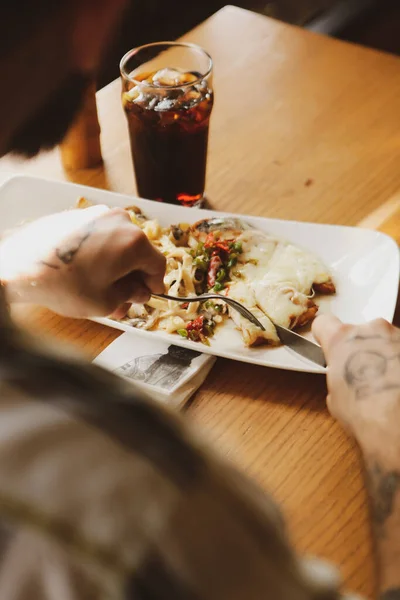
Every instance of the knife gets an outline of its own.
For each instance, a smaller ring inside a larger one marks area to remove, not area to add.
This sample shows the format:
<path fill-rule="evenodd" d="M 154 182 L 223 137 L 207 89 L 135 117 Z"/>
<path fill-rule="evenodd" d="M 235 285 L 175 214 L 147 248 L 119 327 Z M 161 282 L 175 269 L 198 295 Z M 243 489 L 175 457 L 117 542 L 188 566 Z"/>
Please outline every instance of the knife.
<path fill-rule="evenodd" d="M 322 348 L 317 344 L 312 342 L 291 330 L 285 328 L 274 323 L 278 336 L 283 344 L 301 356 L 325 368 L 327 365 L 325 357 Z"/>
<path fill-rule="evenodd" d="M 326 361 L 321 347 L 296 333 L 277 324 L 268 316 L 275 327 L 279 338 L 283 345 L 288 347 L 301 356 L 317 364 L 322 367 L 326 368 Z M 261 330 L 266 331 L 261 322 L 253 315 L 253 313 L 239 302 L 233 299 L 217 293 L 208 293 L 196 296 L 184 297 L 173 296 L 166 294 L 152 294 L 154 297 L 181 302 L 202 302 L 212 299 L 221 299 L 231 306 L 243 316 L 259 327 Z"/>

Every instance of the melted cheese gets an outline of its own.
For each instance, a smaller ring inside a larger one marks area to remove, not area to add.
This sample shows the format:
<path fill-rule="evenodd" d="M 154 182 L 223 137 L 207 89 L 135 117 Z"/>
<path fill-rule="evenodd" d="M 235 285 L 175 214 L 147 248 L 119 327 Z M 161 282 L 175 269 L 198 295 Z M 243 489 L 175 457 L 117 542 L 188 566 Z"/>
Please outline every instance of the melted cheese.
<path fill-rule="evenodd" d="M 306 295 L 310 295 L 313 283 L 322 283 L 330 280 L 330 275 L 324 264 L 314 255 L 306 251 L 291 244 L 280 243 L 277 247 L 275 252 L 268 266 L 268 272 L 263 276 L 263 281 L 275 283 L 281 282 L 292 286 L 298 291 Z"/>
<path fill-rule="evenodd" d="M 269 316 L 271 320 L 277 324 L 287 328 L 292 327 L 309 308 L 309 301 L 308 297 L 281 283 L 273 283 L 269 281 L 254 281 L 251 285 L 258 306 Z"/>
<path fill-rule="evenodd" d="M 247 346 L 252 346 L 262 343 L 279 344 L 279 339 L 275 327 L 271 321 L 260 309 L 257 305 L 256 299 L 253 291 L 249 285 L 243 282 L 238 282 L 233 284 L 229 287 L 228 296 L 238 301 L 251 311 L 257 319 L 261 322 L 265 329 L 264 332 L 258 327 L 239 314 L 235 309 L 228 307 L 230 316 L 240 331 Z"/>
<path fill-rule="evenodd" d="M 269 268 L 269 264 L 279 243 L 277 239 L 267 235 L 262 232 L 249 230 L 243 233 L 239 238 L 242 244 L 243 249 L 243 253 L 239 258 L 239 263 L 236 270 L 245 280 L 252 281 L 260 272 L 264 272 Z"/>
<path fill-rule="evenodd" d="M 240 262 L 234 272 L 233 279 L 242 282 L 245 286 L 240 288 L 246 307 L 253 303 L 253 310 L 260 309 L 274 322 L 285 327 L 294 327 L 298 322 L 302 322 L 311 308 L 310 317 L 317 308 L 310 300 L 313 283 L 324 283 L 331 280 L 330 273 L 322 262 L 314 255 L 285 241 L 256 230 L 246 230 L 237 239 L 242 242 L 243 252 L 239 259 Z M 252 291 L 246 299 L 245 288 Z"/>

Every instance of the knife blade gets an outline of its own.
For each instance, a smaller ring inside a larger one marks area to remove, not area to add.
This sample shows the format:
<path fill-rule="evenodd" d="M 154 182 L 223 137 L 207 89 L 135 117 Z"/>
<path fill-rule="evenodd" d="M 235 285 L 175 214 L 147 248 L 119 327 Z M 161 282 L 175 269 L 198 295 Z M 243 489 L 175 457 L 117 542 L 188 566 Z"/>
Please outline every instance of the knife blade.
<path fill-rule="evenodd" d="M 283 344 L 301 356 L 325 368 L 327 366 L 325 357 L 322 348 L 317 344 L 312 342 L 298 334 L 274 323 L 277 332 L 280 339 Z"/>
<path fill-rule="evenodd" d="M 325 368 L 326 364 L 325 358 L 321 347 L 296 333 L 277 324 L 270 319 L 273 323 L 276 329 L 279 338 L 283 345 L 291 349 L 301 356 Z M 219 294 L 208 293 L 193 297 L 177 297 L 164 294 L 153 294 L 153 296 L 161 298 L 184 302 L 195 302 L 207 300 L 213 298 L 220 298 L 226 302 L 229 300 L 234 303 L 234 308 L 240 312 L 244 317 L 250 320 L 257 325 L 263 330 L 265 330 L 260 321 L 244 306 L 239 302 L 224 297 Z"/>

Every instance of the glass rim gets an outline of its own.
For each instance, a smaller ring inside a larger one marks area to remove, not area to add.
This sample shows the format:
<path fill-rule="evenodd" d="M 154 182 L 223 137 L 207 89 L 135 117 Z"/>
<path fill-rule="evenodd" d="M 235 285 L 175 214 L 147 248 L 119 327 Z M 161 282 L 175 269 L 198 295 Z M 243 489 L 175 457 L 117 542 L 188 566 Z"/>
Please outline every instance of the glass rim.
<path fill-rule="evenodd" d="M 178 85 L 164 86 L 158 86 L 155 84 L 146 82 L 146 87 L 153 88 L 158 90 L 163 89 L 180 89 L 198 84 L 208 77 L 209 77 L 213 69 L 213 61 L 210 54 L 203 48 L 197 44 L 185 42 L 167 42 L 155 42 L 139 46 L 128 51 L 122 58 L 119 65 L 121 76 L 129 81 L 138 85 L 143 84 L 144 82 L 136 79 L 126 71 L 125 67 L 128 60 L 143 50 L 154 48 L 158 46 L 182 47 L 193 50 L 202 54 L 208 59 L 208 66 L 207 71 L 194 81 Z"/>

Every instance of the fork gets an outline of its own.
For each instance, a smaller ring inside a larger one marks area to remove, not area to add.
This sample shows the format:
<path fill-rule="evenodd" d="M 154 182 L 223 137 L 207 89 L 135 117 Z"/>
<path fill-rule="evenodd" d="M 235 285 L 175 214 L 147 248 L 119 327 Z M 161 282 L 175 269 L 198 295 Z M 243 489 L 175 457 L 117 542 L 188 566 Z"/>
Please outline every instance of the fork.
<path fill-rule="evenodd" d="M 326 360 L 322 349 L 319 345 L 312 342 L 295 332 L 291 330 L 276 324 L 273 320 L 269 318 L 275 327 L 279 338 L 282 343 L 296 353 L 321 366 L 326 368 Z M 153 297 L 185 303 L 192 302 L 202 302 L 213 299 L 223 300 L 227 304 L 236 310 L 240 314 L 265 332 L 265 328 L 259 320 L 247 308 L 237 301 L 224 295 L 209 293 L 193 297 L 177 297 L 164 294 L 153 294 Z"/>
<path fill-rule="evenodd" d="M 179 297 L 163 294 L 151 294 L 155 297 L 184 303 L 193 302 L 204 302 L 210 300 L 222 300 L 234 309 L 245 318 L 257 326 L 265 332 L 265 328 L 262 324 L 247 308 L 237 301 L 231 298 L 218 294 L 209 293 L 197 296 L 185 297 Z"/>

